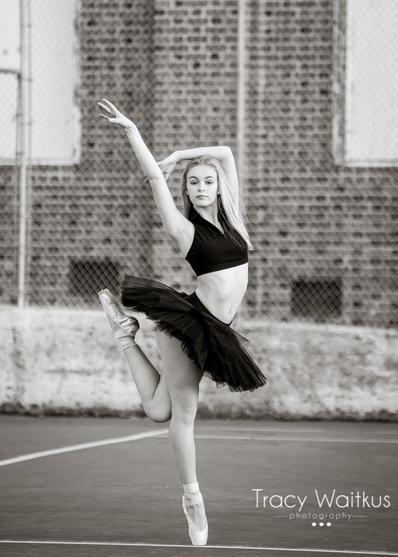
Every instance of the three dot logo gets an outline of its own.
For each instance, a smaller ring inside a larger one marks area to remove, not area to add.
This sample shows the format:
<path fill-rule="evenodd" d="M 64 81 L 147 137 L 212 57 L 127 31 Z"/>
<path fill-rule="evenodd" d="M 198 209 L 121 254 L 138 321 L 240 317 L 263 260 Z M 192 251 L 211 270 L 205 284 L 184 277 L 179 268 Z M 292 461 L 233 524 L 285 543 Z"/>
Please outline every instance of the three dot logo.
<path fill-rule="evenodd" d="M 319 522 L 319 526 L 321 527 L 325 526 L 330 527 L 331 525 L 331 523 L 329 522 L 323 523 L 325 522 Z M 317 523 L 316 522 L 312 522 L 312 526 L 315 527 L 317 526 Z"/>

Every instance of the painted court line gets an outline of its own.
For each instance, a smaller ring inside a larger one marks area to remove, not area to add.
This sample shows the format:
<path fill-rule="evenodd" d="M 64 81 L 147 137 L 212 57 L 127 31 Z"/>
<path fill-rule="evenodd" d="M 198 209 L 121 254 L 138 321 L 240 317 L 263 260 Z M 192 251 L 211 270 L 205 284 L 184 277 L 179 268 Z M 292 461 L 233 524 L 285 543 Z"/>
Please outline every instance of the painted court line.
<path fill-rule="evenodd" d="M 136 547 L 182 548 L 190 548 L 194 550 L 201 549 L 220 549 L 235 550 L 258 551 L 281 551 L 303 553 L 310 553 L 348 555 L 391 556 L 389 557 L 398 556 L 398 553 L 392 552 L 357 550 L 344 550 L 330 549 L 277 547 L 261 546 L 247 546 L 217 545 L 195 546 L 184 544 L 165 544 L 151 543 L 129 542 L 106 542 L 84 541 L 65 541 L 25 540 L 9 540 L 0 540 L 0 544 L 56 545 L 71 545 L 106 546 L 115 547 L 119 546 Z"/>
<path fill-rule="evenodd" d="M 22 455 L 2 460 L 0 460 L 0 467 L 10 465 L 17 463 L 36 459 L 59 454 L 71 452 L 109 445 L 128 442 L 163 435 L 169 431 L 166 429 L 158 429 L 122 437 L 101 440 L 69 446 Z"/>
<path fill-rule="evenodd" d="M 163 438 L 168 436 L 168 429 L 158 429 L 127 436 L 95 441 L 32 453 L 18 456 L 6 459 L 0 460 L 0 467 L 6 466 L 49 456 L 115 444 L 128 442 L 147 438 L 156 437 Z M 269 441 L 302 442 L 308 441 L 320 443 L 337 443 L 362 443 L 385 444 L 398 444 L 398 439 L 355 439 L 333 438 L 290 437 L 275 436 L 241 435 L 219 435 L 215 434 L 196 433 L 194 438 L 199 439 L 230 440 Z"/>
<path fill-rule="evenodd" d="M 299 428 L 295 429 L 287 428 L 282 428 L 246 427 L 223 427 L 213 426 L 215 427 L 199 425 L 199 429 L 203 431 L 213 431 L 217 432 L 224 431 L 232 431 L 241 433 L 258 432 L 281 434 L 290 433 L 298 433 L 302 434 L 313 433 L 319 433 L 323 435 L 329 431 L 326 429 L 311 429 Z M 394 431 L 381 431 L 373 432 L 369 431 L 366 433 L 379 436 L 380 435 L 395 435 L 398 439 L 398 425 Z M 357 430 L 353 429 L 352 433 L 358 434 Z"/>
<path fill-rule="evenodd" d="M 274 433 L 286 433 L 290 432 L 307 433 L 307 432 L 314 433 L 323 433 L 326 431 L 322 428 L 308 429 L 304 428 L 278 427 L 273 426 L 265 427 L 257 427 L 243 426 L 241 427 L 237 426 L 223 427 L 213 426 L 209 426 L 203 425 L 203 421 L 199 425 L 200 429 L 206 430 L 217 431 L 239 431 L 241 432 L 258 431 Z"/>
<path fill-rule="evenodd" d="M 398 444 L 398 439 L 355 439 L 333 438 L 329 438 L 327 439 L 323 438 L 299 437 L 264 436 L 250 435 L 233 435 L 226 436 L 213 434 L 197 433 L 195 435 L 195 439 L 233 440 L 266 441 L 306 442 L 326 443 L 330 442 L 335 443 L 337 442 L 342 443 L 362 443 L 385 444 Z M 159 436 L 163 438 L 163 435 Z"/>
<path fill-rule="evenodd" d="M 229 436 L 231 437 L 212 435 L 200 434 L 196 434 L 194 438 L 213 439 L 223 440 L 226 439 L 238 440 L 273 441 L 296 442 L 303 442 L 328 443 L 361 443 L 384 444 L 398 444 L 398 439 L 355 439 L 333 438 L 324 439 L 325 438 L 295 437 L 287 437 L 275 436 L 271 437 L 265 436 L 257 436 L 253 435 L 249 436 Z"/>

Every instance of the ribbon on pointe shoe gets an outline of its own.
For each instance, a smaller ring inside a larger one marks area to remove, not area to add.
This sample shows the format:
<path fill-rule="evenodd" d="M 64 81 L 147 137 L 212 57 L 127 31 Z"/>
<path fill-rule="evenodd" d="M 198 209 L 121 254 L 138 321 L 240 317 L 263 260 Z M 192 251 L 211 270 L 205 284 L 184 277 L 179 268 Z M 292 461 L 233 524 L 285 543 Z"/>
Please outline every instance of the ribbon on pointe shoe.
<path fill-rule="evenodd" d="M 197 494 L 182 495 L 182 505 L 184 513 L 188 522 L 189 528 L 189 534 L 191 541 L 193 545 L 206 545 L 208 536 L 208 528 L 207 517 L 206 520 L 205 526 L 203 529 L 199 529 L 197 525 L 193 521 L 188 512 L 186 502 L 188 503 L 188 501 L 193 504 L 203 503 L 203 498 L 200 492 Z"/>
<path fill-rule="evenodd" d="M 109 290 L 105 289 L 98 293 L 102 307 L 107 317 L 109 323 L 114 333 L 114 335 L 117 340 L 121 350 L 125 350 L 137 344 L 135 341 L 135 335 L 139 327 L 138 321 L 134 317 L 125 315 L 116 304 Z"/>

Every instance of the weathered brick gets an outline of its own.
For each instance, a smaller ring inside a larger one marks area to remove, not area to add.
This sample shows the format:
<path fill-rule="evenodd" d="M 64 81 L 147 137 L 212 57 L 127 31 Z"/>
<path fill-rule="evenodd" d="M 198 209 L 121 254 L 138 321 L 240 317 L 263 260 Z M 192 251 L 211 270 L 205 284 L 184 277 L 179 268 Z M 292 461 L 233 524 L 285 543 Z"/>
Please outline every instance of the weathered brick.
<path fill-rule="evenodd" d="M 69 291 L 68 275 L 70 259 L 88 256 L 99 260 L 108 257 L 118 262 L 123 272 L 152 276 L 187 291 L 194 289 L 193 274 L 163 230 L 149 188 L 124 136 L 97 118 L 95 100 L 105 95 L 135 120 L 157 161 L 173 150 L 203 145 L 229 144 L 236 151 L 238 0 L 168 0 L 102 1 L 82 0 L 79 25 L 80 53 L 80 79 L 79 100 L 82 117 L 82 161 L 74 167 L 35 166 L 30 171 L 32 203 L 29 297 L 31 303 L 92 304 Z M 396 282 L 398 198 L 396 194 L 396 168 L 346 168 L 336 163 L 332 155 L 332 70 L 343 56 L 344 40 L 339 41 L 338 61 L 333 59 L 333 0 L 247 0 L 246 5 L 246 183 L 241 184 L 254 251 L 250 256 L 250 277 L 244 314 L 256 318 L 290 319 L 291 315 L 291 292 L 293 281 L 305 277 L 309 280 L 328 278 L 342 279 L 343 297 L 342 315 L 331 318 L 338 323 L 397 325 Z M 15 210 L 17 185 L 14 169 L 0 166 L 3 230 L 0 240 L 3 249 L 0 259 L 1 301 L 16 301 L 17 223 Z M 180 171 L 170 181 L 171 190 L 180 208 Z"/>

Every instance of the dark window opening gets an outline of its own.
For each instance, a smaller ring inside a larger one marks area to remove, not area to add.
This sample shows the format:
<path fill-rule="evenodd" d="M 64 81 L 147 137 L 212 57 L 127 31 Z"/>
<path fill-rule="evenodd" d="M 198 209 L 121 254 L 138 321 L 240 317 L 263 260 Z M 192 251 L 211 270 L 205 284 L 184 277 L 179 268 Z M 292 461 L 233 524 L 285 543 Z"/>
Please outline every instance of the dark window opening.
<path fill-rule="evenodd" d="M 108 288 L 112 291 L 117 291 L 119 286 L 120 268 L 120 264 L 106 257 L 99 260 L 98 259 L 88 258 L 71 259 L 69 263 L 69 292 L 75 296 L 81 296 L 85 298 L 91 298 L 100 290 L 104 288 Z"/>
<path fill-rule="evenodd" d="M 338 278 L 336 279 L 301 279 L 293 281 L 291 292 L 291 311 L 293 316 L 311 319 L 317 322 L 326 322 L 331 318 L 340 317 L 342 312 L 342 280 Z"/>

